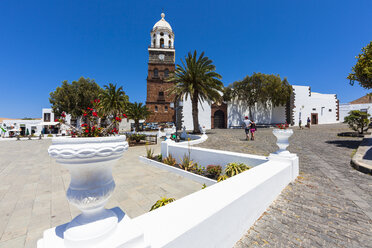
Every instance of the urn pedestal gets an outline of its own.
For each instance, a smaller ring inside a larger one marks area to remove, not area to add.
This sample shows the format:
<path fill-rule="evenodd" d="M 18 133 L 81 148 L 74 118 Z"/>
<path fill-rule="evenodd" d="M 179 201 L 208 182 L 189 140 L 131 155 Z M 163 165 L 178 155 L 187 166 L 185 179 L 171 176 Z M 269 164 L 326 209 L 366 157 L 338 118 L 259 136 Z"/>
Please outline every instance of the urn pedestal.
<path fill-rule="evenodd" d="M 274 128 L 273 133 L 275 137 L 276 135 L 277 141 L 276 143 L 279 148 L 274 154 L 276 154 L 282 156 L 289 156 L 291 153 L 287 150 L 286 149 L 289 145 L 289 137 L 293 134 L 293 130 L 291 129 L 275 129 Z"/>
<path fill-rule="evenodd" d="M 128 241 L 124 240 L 129 238 L 131 243 L 132 237 L 140 242 L 138 247 L 148 247 L 139 245 L 143 242 L 143 233 L 137 228 L 132 226 L 130 219 L 120 208 L 110 209 L 103 208 L 114 191 L 115 183 L 112 174 L 112 167 L 128 148 L 128 144 L 125 136 L 109 136 L 111 137 L 87 138 L 54 138 L 51 145 L 48 150 L 50 156 L 56 159 L 56 162 L 60 164 L 69 170 L 71 177 L 71 181 L 66 194 L 69 202 L 73 205 L 80 209 L 82 213 L 76 217 L 70 222 L 60 226 L 45 231 L 42 239 L 38 241 L 38 247 L 117 247 L 116 244 L 121 245 Z M 116 246 L 106 246 L 113 243 L 114 242 Z M 124 230 L 131 230 L 126 233 L 121 232 Z"/>

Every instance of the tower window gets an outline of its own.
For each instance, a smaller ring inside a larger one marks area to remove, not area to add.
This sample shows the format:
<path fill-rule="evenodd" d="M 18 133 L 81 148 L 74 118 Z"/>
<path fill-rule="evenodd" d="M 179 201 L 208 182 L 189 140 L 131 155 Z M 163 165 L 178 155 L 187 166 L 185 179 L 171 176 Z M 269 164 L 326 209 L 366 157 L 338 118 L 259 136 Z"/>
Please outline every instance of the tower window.
<path fill-rule="evenodd" d="M 167 69 L 165 69 L 164 73 L 164 77 L 167 78 L 169 77 L 169 70 Z"/>
<path fill-rule="evenodd" d="M 163 48 L 164 48 L 164 40 L 162 37 L 160 40 L 160 47 Z"/>
<path fill-rule="evenodd" d="M 158 106 L 155 106 L 155 112 L 158 112 Z"/>
<path fill-rule="evenodd" d="M 164 36 L 164 33 L 162 32 L 159 34 L 162 36 Z"/>
<path fill-rule="evenodd" d="M 154 39 L 156 35 L 155 36 L 155 32 L 153 35 Z"/>
<path fill-rule="evenodd" d="M 171 35 L 168 35 L 169 39 L 171 39 Z"/>
<path fill-rule="evenodd" d="M 154 38 L 153 43 L 154 48 L 156 44 L 156 40 Z"/>
<path fill-rule="evenodd" d="M 168 106 L 165 106 L 165 112 L 168 112 Z"/>
<path fill-rule="evenodd" d="M 164 92 L 160 91 L 162 92 L 159 92 L 159 96 L 164 96 Z"/>
<path fill-rule="evenodd" d="M 154 69 L 154 78 L 158 78 L 158 69 Z"/>
<path fill-rule="evenodd" d="M 168 44 L 169 46 L 169 48 L 171 48 L 172 44 L 170 40 Z"/>

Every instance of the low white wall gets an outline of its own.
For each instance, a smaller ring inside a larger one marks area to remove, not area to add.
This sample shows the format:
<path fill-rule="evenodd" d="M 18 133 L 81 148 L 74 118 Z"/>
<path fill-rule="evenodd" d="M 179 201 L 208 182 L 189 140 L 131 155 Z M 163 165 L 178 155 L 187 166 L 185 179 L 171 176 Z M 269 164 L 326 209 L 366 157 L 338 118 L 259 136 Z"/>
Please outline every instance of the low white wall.
<path fill-rule="evenodd" d="M 194 193 L 156 210 L 145 214 L 133 219 L 134 223 L 144 230 L 145 240 L 150 244 L 152 248 L 164 247 L 187 248 L 204 248 L 213 247 L 220 248 L 233 247 L 234 245 L 264 212 L 280 193 L 293 179 L 293 167 L 298 165 L 298 159 L 297 163 L 273 161 L 269 161 L 238 175 Z"/>
<path fill-rule="evenodd" d="M 162 153 L 163 157 L 168 156 L 165 154 L 171 154 L 179 163 L 185 154 L 190 156 L 191 160 L 195 162 L 200 166 L 215 165 L 221 165 L 224 170 L 227 163 L 236 162 L 244 163 L 248 165 L 253 167 L 268 161 L 267 157 L 261 156 L 232 152 L 226 151 L 203 148 L 197 147 L 193 147 L 186 144 L 182 144 L 171 142 L 162 142 Z"/>
<path fill-rule="evenodd" d="M 339 120 L 340 122 L 344 122 L 344 118 L 349 115 L 349 112 L 353 110 L 361 110 L 365 111 L 372 116 L 372 103 L 368 103 L 364 104 L 340 104 L 339 109 L 339 116 L 340 116 Z"/>
<path fill-rule="evenodd" d="M 213 185 L 213 184 L 217 183 L 217 181 L 206 177 L 189 172 L 163 163 L 146 158 L 146 157 L 141 156 L 140 155 L 139 160 L 147 164 L 158 167 L 159 168 L 179 175 L 199 183 L 204 184 L 207 186 Z"/>

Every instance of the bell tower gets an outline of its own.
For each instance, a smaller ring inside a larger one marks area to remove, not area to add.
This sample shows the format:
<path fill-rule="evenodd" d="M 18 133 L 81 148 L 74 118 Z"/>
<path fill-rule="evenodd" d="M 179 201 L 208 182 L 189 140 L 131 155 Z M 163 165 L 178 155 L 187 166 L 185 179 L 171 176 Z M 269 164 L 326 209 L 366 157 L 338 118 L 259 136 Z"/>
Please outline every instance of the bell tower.
<path fill-rule="evenodd" d="M 150 46 L 148 47 L 149 57 L 147 83 L 147 93 L 146 106 L 153 114 L 145 121 L 150 122 L 174 122 L 174 110 L 170 108 L 170 103 L 174 101 L 174 96 L 169 96 L 167 90 L 171 88 L 174 84 L 167 81 L 171 73 L 175 72 L 175 62 L 174 33 L 169 23 L 164 18 L 166 14 L 162 13 L 161 18 L 153 27 L 150 33 Z"/>

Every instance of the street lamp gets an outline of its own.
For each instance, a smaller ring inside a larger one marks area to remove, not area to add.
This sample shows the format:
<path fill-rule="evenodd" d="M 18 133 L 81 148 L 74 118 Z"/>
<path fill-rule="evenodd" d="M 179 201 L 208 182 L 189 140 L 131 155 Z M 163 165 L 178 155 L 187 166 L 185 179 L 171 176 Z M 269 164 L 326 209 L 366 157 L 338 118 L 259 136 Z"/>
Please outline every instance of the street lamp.
<path fill-rule="evenodd" d="M 183 107 L 183 103 L 182 101 L 178 101 L 178 105 L 176 107 L 174 102 L 170 103 L 170 107 L 175 110 L 176 120 L 175 127 L 176 125 L 176 143 L 178 140 L 178 130 L 177 126 L 178 122 L 178 109 L 182 108 Z"/>

